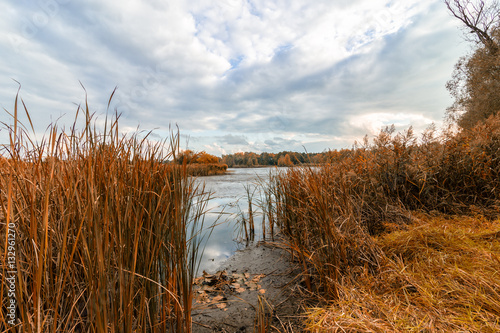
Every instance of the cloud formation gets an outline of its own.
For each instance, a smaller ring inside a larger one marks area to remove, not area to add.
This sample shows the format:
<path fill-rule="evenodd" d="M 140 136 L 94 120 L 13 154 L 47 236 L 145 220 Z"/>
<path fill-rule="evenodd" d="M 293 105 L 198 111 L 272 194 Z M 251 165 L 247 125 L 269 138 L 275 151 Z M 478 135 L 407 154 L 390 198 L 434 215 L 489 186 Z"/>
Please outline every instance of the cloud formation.
<path fill-rule="evenodd" d="M 409 0 L 293 1 L 277 0 L 165 1 L 153 0 L 146 2 L 137 0 L 115 1 L 38 0 L 10 0 L 4 4 L 4 20 L 0 21 L 0 106 L 12 111 L 18 80 L 22 85 L 21 95 L 31 112 L 38 131 L 42 132 L 51 120 L 66 124 L 72 123 L 77 104 L 84 102 L 85 94 L 79 82 L 85 86 L 91 107 L 99 115 L 105 113 L 108 99 L 114 87 L 118 87 L 112 106 L 122 113 L 122 130 L 153 129 L 158 137 L 167 137 L 170 125 L 177 124 L 184 135 L 189 136 L 189 148 L 219 154 L 240 151 L 258 151 L 307 150 L 311 152 L 347 147 L 365 134 L 374 134 L 383 126 L 393 123 L 402 128 L 412 124 L 418 130 L 442 119 L 445 109 L 451 102 L 444 85 L 450 77 L 455 61 L 468 50 L 454 20 L 439 0 Z M 6 141 L 5 133 L 0 132 L 0 141 Z M 6 113 L 1 120 L 8 122 Z"/>

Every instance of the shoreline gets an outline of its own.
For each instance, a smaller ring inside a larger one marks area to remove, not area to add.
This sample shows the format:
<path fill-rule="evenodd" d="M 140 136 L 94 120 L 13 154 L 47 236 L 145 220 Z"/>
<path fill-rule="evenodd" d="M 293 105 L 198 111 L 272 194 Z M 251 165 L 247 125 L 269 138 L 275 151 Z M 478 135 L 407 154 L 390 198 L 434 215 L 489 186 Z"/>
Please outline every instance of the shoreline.
<path fill-rule="evenodd" d="M 258 315 L 269 320 L 271 325 L 282 329 L 281 325 L 286 324 L 297 328 L 300 323 L 297 319 L 299 307 L 290 297 L 293 293 L 297 282 L 298 271 L 290 261 L 288 252 L 279 246 L 279 243 L 258 242 L 241 250 L 221 263 L 216 273 L 199 277 L 195 283 L 195 294 L 197 298 L 193 303 L 193 331 L 202 333 L 209 332 L 253 332 L 256 319 Z M 273 331 L 271 327 L 267 327 L 269 332 Z"/>

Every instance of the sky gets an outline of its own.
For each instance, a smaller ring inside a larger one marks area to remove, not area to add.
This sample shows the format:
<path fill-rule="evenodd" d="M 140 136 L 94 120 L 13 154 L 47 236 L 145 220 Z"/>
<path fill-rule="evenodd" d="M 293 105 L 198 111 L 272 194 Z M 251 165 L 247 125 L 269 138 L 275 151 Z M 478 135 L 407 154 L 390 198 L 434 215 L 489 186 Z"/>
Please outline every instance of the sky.
<path fill-rule="evenodd" d="M 348 148 L 366 134 L 372 136 L 385 126 L 394 124 L 399 131 L 411 125 L 418 132 L 432 124 L 441 125 L 446 109 L 453 102 L 444 84 L 451 78 L 455 62 L 470 51 L 470 46 L 464 41 L 459 22 L 449 14 L 441 0 L 228 0 L 150 0 L 146 1 L 132 0 L 0 0 L 2 9 L 0 24 L 0 108 L 12 113 L 16 94 L 21 83 L 20 96 L 26 104 L 38 135 L 42 135 L 50 123 L 56 122 L 61 127 L 71 127 L 79 104 L 85 103 L 86 96 L 99 125 L 103 123 L 111 94 L 117 86 L 109 111 L 116 110 L 121 114 L 120 129 L 127 136 L 138 130 L 153 131 L 149 139 L 162 140 L 169 136 L 170 128 L 179 127 L 182 138 L 181 147 L 220 155 L 244 151 L 262 152 L 297 151 L 320 152 L 330 149 Z M 7 112 L 0 110 L 0 121 L 9 125 L 13 121 Z M 1 129 L 0 143 L 8 142 L 7 130 Z"/>

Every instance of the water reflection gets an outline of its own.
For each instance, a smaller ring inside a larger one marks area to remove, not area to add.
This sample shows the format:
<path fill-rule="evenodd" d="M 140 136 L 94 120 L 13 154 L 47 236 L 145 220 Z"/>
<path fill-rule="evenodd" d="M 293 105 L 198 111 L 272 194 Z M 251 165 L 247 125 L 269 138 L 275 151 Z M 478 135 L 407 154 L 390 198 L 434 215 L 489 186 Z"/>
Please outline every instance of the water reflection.
<path fill-rule="evenodd" d="M 262 229 L 262 211 L 257 205 L 260 196 L 260 192 L 257 183 L 262 180 L 267 181 L 269 178 L 269 173 L 275 168 L 239 168 L 237 169 L 229 169 L 226 175 L 203 177 L 198 178 L 197 181 L 205 183 L 205 190 L 212 192 L 212 198 L 208 203 L 209 210 L 205 216 L 205 227 L 216 224 L 206 244 L 205 249 L 200 265 L 200 274 L 204 269 L 208 272 L 213 272 L 220 266 L 221 262 L 234 254 L 237 249 L 245 245 L 234 241 L 238 234 L 239 223 L 237 222 L 241 213 L 248 217 L 248 204 L 245 187 L 250 185 L 252 191 L 256 189 L 253 200 L 253 207 L 256 237 L 256 241 L 261 237 Z M 210 231 L 206 230 L 205 234 Z"/>

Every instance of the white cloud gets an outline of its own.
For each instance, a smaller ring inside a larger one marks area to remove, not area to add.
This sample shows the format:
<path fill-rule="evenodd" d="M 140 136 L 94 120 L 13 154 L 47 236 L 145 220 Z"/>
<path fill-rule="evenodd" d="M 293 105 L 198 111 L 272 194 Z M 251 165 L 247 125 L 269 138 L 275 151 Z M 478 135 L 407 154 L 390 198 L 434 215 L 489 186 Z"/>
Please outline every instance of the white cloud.
<path fill-rule="evenodd" d="M 3 8 L 5 18 L 0 23 L 0 55 L 4 61 L 0 65 L 0 106 L 10 110 L 18 87 L 11 77 L 22 83 L 21 94 L 32 112 L 40 131 L 44 130 L 49 120 L 68 114 L 60 123 L 71 123 L 76 106 L 72 103 L 83 103 L 85 94 L 78 80 L 85 84 L 93 111 L 103 114 L 111 91 L 118 86 L 113 106 L 123 113 L 123 129 L 134 129 L 139 123 L 143 129 L 159 128 L 159 133 L 166 134 L 169 124 L 179 124 L 181 131 L 209 141 L 197 140 L 195 149 L 207 149 L 217 153 L 234 150 L 269 150 L 302 149 L 302 144 L 309 144 L 315 150 L 340 147 L 365 131 L 372 131 L 377 121 L 419 124 L 440 120 L 449 101 L 444 85 L 451 74 L 453 64 L 465 51 L 456 23 L 439 0 L 398 0 L 314 1 L 262 0 L 180 1 L 100 1 L 42 0 L 38 2 L 8 1 Z M 245 137 L 237 147 L 226 141 L 228 135 Z"/>
<path fill-rule="evenodd" d="M 351 117 L 347 120 L 346 127 L 346 132 L 348 131 L 360 133 L 365 133 L 370 136 L 378 134 L 382 128 L 394 124 L 397 130 L 403 130 L 408 128 L 409 126 L 413 126 L 416 130 L 421 131 L 431 125 L 434 121 L 422 115 L 407 113 L 389 113 L 379 112 L 377 113 L 372 113 Z"/>

